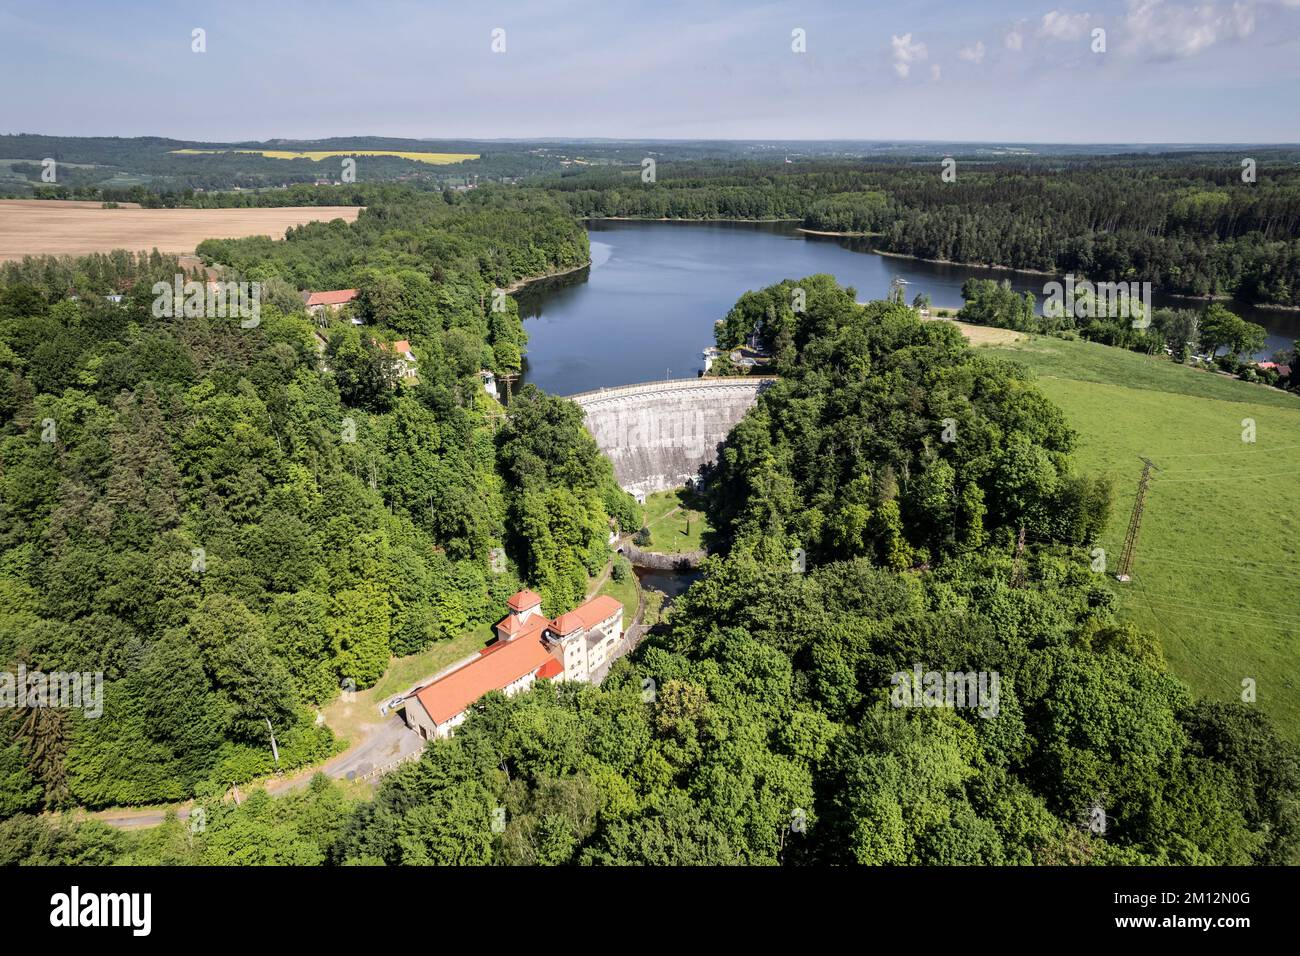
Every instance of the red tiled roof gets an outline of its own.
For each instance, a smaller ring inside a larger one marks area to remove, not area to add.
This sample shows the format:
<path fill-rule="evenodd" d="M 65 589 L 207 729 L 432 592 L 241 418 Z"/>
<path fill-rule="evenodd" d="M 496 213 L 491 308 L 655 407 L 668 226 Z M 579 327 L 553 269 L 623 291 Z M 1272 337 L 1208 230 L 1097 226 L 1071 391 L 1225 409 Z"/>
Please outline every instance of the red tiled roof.
<path fill-rule="evenodd" d="M 495 626 L 499 634 L 510 640 L 531 636 L 539 636 L 545 623 L 545 619 L 539 615 L 532 616 L 526 621 L 521 621 L 516 615 L 512 614 L 506 617 Z"/>
<path fill-rule="evenodd" d="M 569 634 L 581 627 L 590 629 L 619 611 L 621 607 L 620 602 L 607 595 L 601 595 L 560 616 L 550 623 L 550 630 L 560 636 Z"/>
<path fill-rule="evenodd" d="M 507 603 L 510 608 L 517 611 L 521 611 L 537 605 L 541 603 L 541 596 L 530 590 L 525 589 L 517 592 L 509 598 Z"/>
<path fill-rule="evenodd" d="M 549 622 L 539 615 L 522 622 L 512 613 L 496 625 L 502 636 L 497 642 L 481 650 L 476 659 L 415 692 L 415 696 L 437 725 L 459 714 L 489 691 L 503 688 L 530 673 L 535 673 L 540 678 L 552 678 L 564 672 L 561 663 L 553 657 L 541 639 L 544 626 L 560 636 L 571 633 L 581 627 L 591 628 L 620 611 L 622 605 L 612 597 L 601 595 Z M 511 597 L 508 603 L 512 611 L 519 612 L 540 604 L 540 596 L 529 590 L 522 590 Z"/>
<path fill-rule="evenodd" d="M 502 689 L 528 674 L 535 672 L 554 659 L 539 639 L 522 638 L 491 646 L 499 649 L 482 654 L 479 658 L 417 691 L 414 695 L 436 724 L 441 724 L 459 714 L 490 691 Z"/>
<path fill-rule="evenodd" d="M 305 302 L 306 306 L 327 305 L 341 305 L 352 301 L 357 297 L 359 289 L 338 290 L 314 292 L 309 293 Z"/>
<path fill-rule="evenodd" d="M 562 615 L 551 622 L 550 629 L 558 635 L 563 636 L 571 633 L 581 627 L 585 626 L 585 622 L 582 616 L 575 611 L 571 611 Z"/>
<path fill-rule="evenodd" d="M 600 595 L 575 609 L 569 613 L 580 615 L 585 626 L 589 628 L 614 615 L 621 607 L 621 603 L 609 595 Z"/>

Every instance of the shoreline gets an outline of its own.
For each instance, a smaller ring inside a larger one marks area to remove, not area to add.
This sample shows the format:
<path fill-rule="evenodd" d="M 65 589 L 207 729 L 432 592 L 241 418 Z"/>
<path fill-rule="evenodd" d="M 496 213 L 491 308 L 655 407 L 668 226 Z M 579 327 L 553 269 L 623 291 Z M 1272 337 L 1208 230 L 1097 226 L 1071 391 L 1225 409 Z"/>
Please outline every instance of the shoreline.
<path fill-rule="evenodd" d="M 1056 272 L 995 264 L 929 258 L 875 248 L 870 251 L 874 254 L 934 264 L 1056 278 L 1061 278 L 1061 274 Z M 729 224 L 802 222 L 802 219 L 784 218 L 762 219 L 719 219 L 613 216 L 583 216 L 580 221 L 672 222 L 719 223 Z M 1163 292 L 1166 297 L 1198 302 L 1233 302 L 1255 309 L 1283 312 L 1300 312 L 1300 305 L 1289 305 L 1270 303 L 1251 303 L 1239 300 L 1230 295 L 1197 296 L 1183 293 Z M 841 232 L 810 229 L 800 226 L 795 231 L 801 234 L 842 238 L 870 238 L 883 234 L 864 232 Z M 545 276 L 525 281 L 536 281 Z"/>
<path fill-rule="evenodd" d="M 573 267 L 534 276 L 525 277 L 518 279 L 502 290 L 507 294 L 511 294 L 533 283 L 570 274 L 591 266 L 591 260 L 589 259 L 584 263 Z"/>
<path fill-rule="evenodd" d="M 743 224 L 752 223 L 776 223 L 803 222 L 802 218 L 776 218 L 754 219 L 722 218 L 695 218 L 661 217 L 605 216 L 587 216 L 580 217 L 583 222 L 604 221 L 653 222 L 682 222 L 705 223 Z"/>
<path fill-rule="evenodd" d="M 1003 272 L 1021 273 L 1026 275 L 1047 276 L 1054 278 L 1063 278 L 1062 274 L 1048 271 L 1007 266 L 928 258 L 879 249 L 874 249 L 870 252 L 883 256 L 908 259 L 920 262 L 970 268 L 977 268 Z M 1251 308 L 1264 310 L 1286 312 L 1300 312 L 1300 306 L 1277 304 L 1249 303 L 1224 294 L 1201 296 L 1181 293 L 1159 292 L 1163 296 L 1197 302 L 1223 302 L 1234 303 Z"/>
<path fill-rule="evenodd" d="M 908 259 L 920 262 L 970 268 L 976 268 L 1056 278 L 1062 278 L 1061 273 L 999 265 L 928 258 L 879 249 L 874 249 L 870 252 L 883 256 Z M 1258 304 L 1237 300 L 1234 296 L 1221 294 L 1217 295 L 1200 296 L 1182 293 L 1160 292 L 1166 297 L 1206 303 L 1217 302 L 1236 303 L 1250 308 L 1283 312 L 1300 312 L 1300 306 L 1276 304 Z"/>
<path fill-rule="evenodd" d="M 804 227 L 798 227 L 796 231 L 804 234 L 831 237 L 856 238 L 868 238 L 883 235 L 883 233 L 840 231 L 815 230 Z"/>
<path fill-rule="evenodd" d="M 994 271 L 1020 273 L 1028 275 L 1058 277 L 1060 273 L 1040 270 L 1005 266 L 1001 265 L 928 258 L 879 249 L 872 249 L 873 253 L 883 256 L 911 259 L 915 261 L 969 268 L 987 269 Z"/>

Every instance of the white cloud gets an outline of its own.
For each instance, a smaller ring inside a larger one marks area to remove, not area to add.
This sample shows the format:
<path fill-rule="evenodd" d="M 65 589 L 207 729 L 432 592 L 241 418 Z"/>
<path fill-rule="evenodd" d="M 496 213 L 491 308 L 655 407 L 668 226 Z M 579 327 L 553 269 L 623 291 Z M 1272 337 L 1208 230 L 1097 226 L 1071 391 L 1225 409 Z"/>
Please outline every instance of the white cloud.
<path fill-rule="evenodd" d="M 975 44 L 961 48 L 958 52 L 958 57 L 965 61 L 973 63 L 978 63 L 982 62 L 986 54 L 986 48 L 982 41 L 977 41 Z"/>
<path fill-rule="evenodd" d="M 918 41 L 914 41 L 910 32 L 899 36 L 891 36 L 893 67 L 897 75 L 901 78 L 908 78 L 913 63 L 927 58 L 927 50 L 925 44 Z"/>
<path fill-rule="evenodd" d="M 1218 43 L 1249 37 L 1255 31 L 1255 6 L 1252 0 L 1222 6 L 1213 2 L 1192 6 L 1166 3 L 1162 0 L 1130 0 L 1130 9 L 1123 21 L 1131 51 L 1165 59 L 1178 59 L 1193 56 Z"/>
<path fill-rule="evenodd" d="M 1015 51 L 1020 51 L 1023 47 L 1023 35 L 1019 27 L 1015 27 L 1005 35 L 1004 40 L 1005 46 L 1009 49 Z"/>
<path fill-rule="evenodd" d="M 1080 38 L 1087 32 L 1091 17 L 1089 13 L 1071 14 L 1054 10 L 1044 15 L 1038 32 L 1040 36 L 1061 40 L 1071 40 Z"/>
<path fill-rule="evenodd" d="M 931 66 L 931 79 L 937 83 L 941 78 L 941 67 L 938 63 Z"/>

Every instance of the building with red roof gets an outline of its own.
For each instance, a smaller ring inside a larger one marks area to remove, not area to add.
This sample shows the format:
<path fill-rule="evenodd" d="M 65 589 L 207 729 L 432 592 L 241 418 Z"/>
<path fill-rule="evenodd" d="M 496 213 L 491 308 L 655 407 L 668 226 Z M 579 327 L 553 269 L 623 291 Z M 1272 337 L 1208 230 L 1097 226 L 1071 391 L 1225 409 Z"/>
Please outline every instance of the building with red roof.
<path fill-rule="evenodd" d="M 343 290 L 315 291 L 303 291 L 302 296 L 306 310 L 317 319 L 318 324 L 323 324 L 327 317 L 327 313 L 337 313 L 345 306 L 355 301 L 359 293 L 358 289 L 345 289 Z M 354 324 L 362 324 L 360 319 L 354 319 Z"/>
<path fill-rule="evenodd" d="M 399 373 L 403 379 L 418 379 L 418 363 L 408 340 L 399 340 L 392 343 L 381 342 L 377 343 L 382 350 L 397 357 L 399 366 Z"/>
<path fill-rule="evenodd" d="M 359 293 L 358 289 L 338 290 L 310 292 L 305 293 L 305 305 L 309 310 L 315 307 L 333 307 L 337 309 L 355 300 Z"/>
<path fill-rule="evenodd" d="M 426 739 L 447 738 L 464 719 L 474 703 L 495 689 L 510 695 L 529 688 L 538 678 L 590 681 L 592 673 L 610 660 L 623 632 L 623 604 L 608 596 L 599 596 L 551 620 L 542 611 L 540 594 L 522 589 L 507 601 L 509 612 L 496 626 L 496 641 L 450 671 L 405 696 L 406 723 Z"/>

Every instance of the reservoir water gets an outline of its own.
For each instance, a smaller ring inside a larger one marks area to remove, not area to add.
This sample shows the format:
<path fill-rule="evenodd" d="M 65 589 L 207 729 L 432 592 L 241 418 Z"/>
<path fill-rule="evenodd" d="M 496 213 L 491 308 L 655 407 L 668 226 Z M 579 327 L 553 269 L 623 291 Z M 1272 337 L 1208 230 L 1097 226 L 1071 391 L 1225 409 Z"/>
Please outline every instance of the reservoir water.
<path fill-rule="evenodd" d="M 1019 291 L 1032 291 L 1040 305 L 1047 276 L 927 262 L 873 253 L 867 240 L 807 235 L 798 231 L 793 223 L 715 223 L 641 221 L 589 221 L 592 263 L 587 269 L 530 285 L 516 294 L 530 339 L 522 378 L 551 393 L 564 395 L 602 387 L 695 375 L 703 367 L 702 350 L 713 343 L 713 322 L 723 317 L 743 292 L 817 273 L 831 273 L 842 286 L 854 287 L 859 301 L 885 298 L 895 275 L 907 280 L 906 300 L 927 292 L 936 307 L 960 307 L 962 282 L 971 277 L 1006 279 Z M 1225 302 L 1236 314 L 1265 326 L 1270 332 L 1264 358 L 1300 339 L 1300 312 L 1257 309 Z M 1200 307 L 1201 302 L 1155 295 L 1155 306 Z"/>

